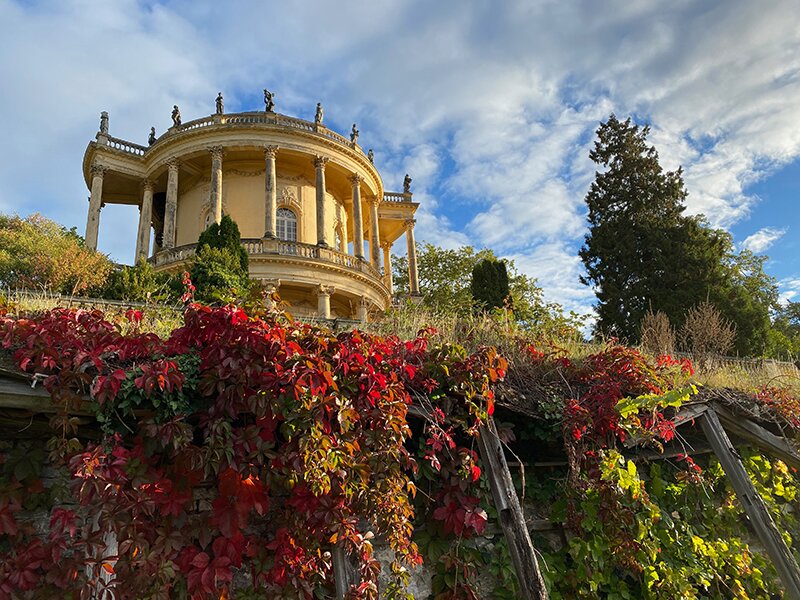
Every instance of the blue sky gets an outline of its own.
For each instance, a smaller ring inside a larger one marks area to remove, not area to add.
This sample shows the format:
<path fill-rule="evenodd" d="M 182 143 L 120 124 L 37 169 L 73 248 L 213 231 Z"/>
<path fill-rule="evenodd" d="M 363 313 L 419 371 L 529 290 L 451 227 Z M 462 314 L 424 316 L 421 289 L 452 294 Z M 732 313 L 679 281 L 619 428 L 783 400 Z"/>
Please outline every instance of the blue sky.
<path fill-rule="evenodd" d="M 171 105 L 179 104 L 185 121 L 213 113 L 216 92 L 224 91 L 227 112 L 262 109 L 261 89 L 274 90 L 279 112 L 311 119 L 318 100 L 324 104 L 327 124 L 344 133 L 357 121 L 364 148 L 373 147 L 388 190 L 400 188 L 404 172 L 411 173 L 418 211 L 417 239 L 448 247 L 465 244 L 490 247 L 539 281 L 549 299 L 583 312 L 590 309 L 593 293 L 577 282 L 582 269 L 576 254 L 586 228 L 583 199 L 595 171 L 587 156 L 596 127 L 612 112 L 648 124 L 665 168 L 684 167 L 690 213 L 703 212 L 713 224 L 730 229 L 738 245 L 769 254 L 768 271 L 780 281 L 783 297 L 800 300 L 800 210 L 800 4 L 795 0 L 677 0 L 668 3 L 648 0 L 470 0 L 247 2 L 92 0 L 26 1 L 0 0 L 0 82 L 0 110 L 4 123 L 0 148 L 0 212 L 39 212 L 84 231 L 88 194 L 80 174 L 83 151 L 96 132 L 101 109 L 110 112 L 112 135 L 145 144 L 150 125 L 160 133 L 169 126 Z M 134 251 L 136 208 L 107 206 L 101 216 L 100 248 L 117 260 L 129 261 Z"/>

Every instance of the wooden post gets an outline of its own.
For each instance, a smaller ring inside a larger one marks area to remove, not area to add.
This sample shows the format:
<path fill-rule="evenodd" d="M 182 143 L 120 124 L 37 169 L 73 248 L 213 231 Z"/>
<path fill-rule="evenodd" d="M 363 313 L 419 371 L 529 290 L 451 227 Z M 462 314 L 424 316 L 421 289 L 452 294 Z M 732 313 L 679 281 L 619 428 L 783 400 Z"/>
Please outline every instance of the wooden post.
<path fill-rule="evenodd" d="M 710 407 L 700 418 L 701 425 L 705 435 L 716 453 L 725 473 L 746 513 L 759 539 L 772 560 L 783 584 L 788 598 L 800 600 L 800 570 L 791 553 L 745 469 L 740 456 L 732 444 L 720 422 L 714 409 Z"/>
<path fill-rule="evenodd" d="M 489 480 L 495 505 L 499 515 L 499 521 L 504 533 L 520 587 L 519 596 L 520 600 L 548 600 L 548 594 L 536 558 L 534 549 L 503 450 L 492 417 L 479 429 L 479 445 L 482 462 Z"/>
<path fill-rule="evenodd" d="M 337 600 L 343 600 L 350 588 L 351 583 L 350 578 L 350 570 L 345 550 L 341 544 L 337 544 L 332 550 L 332 556 L 336 594 Z"/>

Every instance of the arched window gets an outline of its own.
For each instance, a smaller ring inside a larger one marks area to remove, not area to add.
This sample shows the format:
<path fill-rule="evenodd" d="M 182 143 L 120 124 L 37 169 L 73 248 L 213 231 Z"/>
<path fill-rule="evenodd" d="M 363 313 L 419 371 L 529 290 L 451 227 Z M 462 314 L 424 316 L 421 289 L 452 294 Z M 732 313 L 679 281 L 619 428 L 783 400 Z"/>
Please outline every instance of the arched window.
<path fill-rule="evenodd" d="M 277 208 L 276 228 L 277 238 L 288 241 L 297 241 L 297 218 L 295 214 L 292 210 L 285 208 Z"/>

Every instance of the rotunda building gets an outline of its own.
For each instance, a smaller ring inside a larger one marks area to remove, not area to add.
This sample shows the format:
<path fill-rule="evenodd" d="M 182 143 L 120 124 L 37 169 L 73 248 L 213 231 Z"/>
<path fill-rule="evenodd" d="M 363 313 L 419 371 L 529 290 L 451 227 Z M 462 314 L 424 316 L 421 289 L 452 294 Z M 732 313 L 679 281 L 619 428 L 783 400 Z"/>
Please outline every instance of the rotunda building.
<path fill-rule="evenodd" d="M 392 298 L 391 247 L 403 235 L 407 237 L 411 294 L 419 292 L 413 229 L 417 203 L 413 202 L 408 176 L 402 192 L 387 192 L 371 157 L 359 147 L 356 125 L 349 139 L 323 126 L 320 106 L 315 123 L 275 113 L 270 101 L 266 111 L 224 114 L 220 94 L 216 114 L 182 123 L 177 106 L 173 112 L 173 126 L 157 139 L 152 130 L 147 147 L 109 135 L 108 114 L 102 112 L 99 132 L 86 149 L 83 164 L 84 177 L 90 192 L 85 244 L 96 249 L 102 207 L 108 203 L 135 205 L 140 209 L 134 256 L 149 260 L 158 271 L 186 269 L 193 256 L 200 232 L 227 213 L 237 224 L 249 257 L 250 275 L 288 302 L 294 315 L 362 320 L 389 307 Z"/>

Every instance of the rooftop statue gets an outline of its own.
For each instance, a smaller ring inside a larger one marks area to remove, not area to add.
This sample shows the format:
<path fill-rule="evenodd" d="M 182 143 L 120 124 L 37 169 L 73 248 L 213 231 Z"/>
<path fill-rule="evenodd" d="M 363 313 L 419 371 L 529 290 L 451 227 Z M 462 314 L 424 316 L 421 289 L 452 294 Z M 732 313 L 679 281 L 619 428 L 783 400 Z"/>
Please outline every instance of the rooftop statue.
<path fill-rule="evenodd" d="M 410 193 L 410 187 L 412 180 L 408 174 L 406 174 L 404 178 L 403 185 L 403 192 L 406 193 Z"/>
<path fill-rule="evenodd" d="M 315 123 L 315 124 L 319 125 L 323 123 L 324 112 L 321 103 L 318 102 L 316 106 Z"/>
<path fill-rule="evenodd" d="M 357 143 L 359 135 L 359 131 L 357 128 L 356 124 L 354 123 L 351 131 L 350 138 L 352 143 L 355 144 Z"/>
<path fill-rule="evenodd" d="M 100 133 L 108 134 L 109 130 L 109 117 L 107 111 L 102 111 L 100 118 Z"/>
<path fill-rule="evenodd" d="M 374 163 L 374 152 L 372 148 L 370 148 L 367 155 L 368 159 L 371 163 Z"/>
<path fill-rule="evenodd" d="M 155 127 L 151 127 L 150 133 L 148 139 L 148 145 L 153 145 L 156 141 L 156 134 Z"/>
<path fill-rule="evenodd" d="M 274 98 L 274 94 L 266 89 L 264 89 L 264 100 L 266 107 L 266 112 L 274 112 L 274 105 L 275 107 Z"/>
<path fill-rule="evenodd" d="M 216 100 L 216 115 L 220 115 L 224 114 L 224 102 L 222 92 L 219 92 L 217 97 Z"/>
<path fill-rule="evenodd" d="M 180 111 L 177 105 L 173 105 L 173 110 L 171 116 L 173 123 L 173 127 L 177 127 L 181 125 L 181 116 Z"/>

